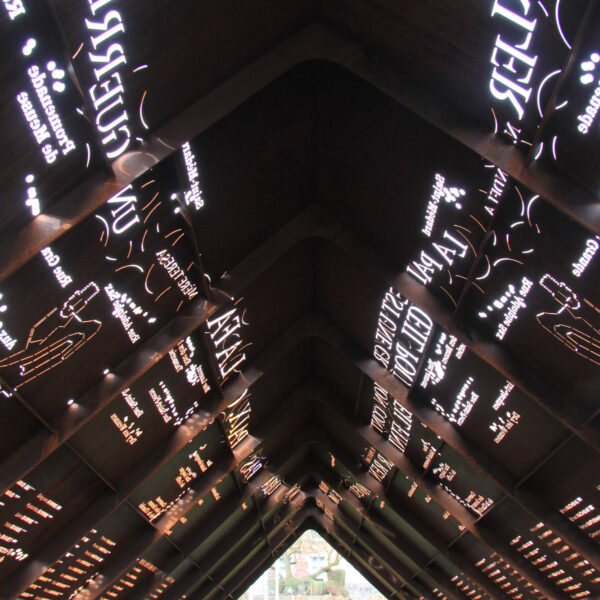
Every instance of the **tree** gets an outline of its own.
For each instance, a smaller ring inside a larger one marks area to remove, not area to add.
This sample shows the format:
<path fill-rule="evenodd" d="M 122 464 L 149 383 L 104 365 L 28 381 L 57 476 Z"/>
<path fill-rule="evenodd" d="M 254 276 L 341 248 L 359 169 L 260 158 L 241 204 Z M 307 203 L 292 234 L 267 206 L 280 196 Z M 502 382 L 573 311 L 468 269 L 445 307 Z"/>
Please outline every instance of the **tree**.
<path fill-rule="evenodd" d="M 292 588 L 295 593 L 300 592 L 299 587 L 307 587 L 321 589 L 321 594 L 326 585 L 318 578 L 326 573 L 328 582 L 334 582 L 336 587 L 343 587 L 342 577 L 334 577 L 332 571 L 340 562 L 340 554 L 334 549 L 313 530 L 308 530 L 281 556 L 285 571 L 285 577 L 281 582 L 282 591 Z M 326 556 L 325 564 L 312 572 L 301 573 L 302 561 L 308 566 L 308 559 L 312 556 L 322 556 Z M 296 566 L 295 573 L 291 566 Z"/>

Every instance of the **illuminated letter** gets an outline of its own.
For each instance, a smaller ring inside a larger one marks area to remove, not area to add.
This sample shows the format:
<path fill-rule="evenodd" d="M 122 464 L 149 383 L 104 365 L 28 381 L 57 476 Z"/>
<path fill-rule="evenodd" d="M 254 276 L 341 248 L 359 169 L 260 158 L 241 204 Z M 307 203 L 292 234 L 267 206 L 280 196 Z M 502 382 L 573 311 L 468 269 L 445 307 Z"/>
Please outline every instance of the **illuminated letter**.
<path fill-rule="evenodd" d="M 263 466 L 260 456 L 255 456 L 250 459 L 249 462 L 245 463 L 240 469 L 240 473 L 241 473 L 246 483 L 260 470 Z"/>
<path fill-rule="evenodd" d="M 387 415 L 385 411 L 379 404 L 375 404 L 373 408 L 372 415 L 371 425 L 378 431 L 382 434 L 385 434 L 385 426 L 387 419 Z"/>
<path fill-rule="evenodd" d="M 390 333 L 394 333 L 396 331 L 397 327 L 396 323 L 393 321 L 382 312 L 379 316 L 379 320 L 378 324 L 379 328 L 387 329 Z"/>
<path fill-rule="evenodd" d="M 235 307 L 228 312 L 212 321 L 208 320 L 207 319 L 206 323 L 210 331 L 215 323 L 219 324 L 218 325 L 214 332 L 211 331 L 211 338 L 214 339 L 214 335 L 216 335 L 219 331 L 227 322 L 231 316 L 231 315 L 235 313 Z"/>
<path fill-rule="evenodd" d="M 435 261 L 424 251 L 421 251 L 420 262 L 414 261 L 407 267 L 407 271 L 424 285 L 426 285 L 432 281 L 432 275 L 436 270 L 440 270 L 444 267 L 442 264 Z"/>
<path fill-rule="evenodd" d="M 396 318 L 399 318 L 405 307 L 409 300 L 403 300 L 399 298 L 397 293 L 394 293 L 393 287 L 385 294 L 383 304 L 383 308 L 388 310 L 393 313 Z M 391 310 L 388 304 L 388 301 L 393 305 L 396 311 Z"/>
<path fill-rule="evenodd" d="M 508 44 L 501 39 L 500 35 L 498 35 L 492 55 L 491 62 L 496 66 L 501 66 L 497 60 L 497 51 L 500 50 L 505 52 L 511 56 L 509 62 L 502 65 L 510 71 L 516 73 L 514 66 L 514 60 L 515 58 L 530 67 L 534 67 L 537 61 L 537 56 L 533 57 L 526 54 L 519 49 L 518 48 L 528 47 L 531 38 L 531 34 L 528 34 L 526 44 L 525 42 L 517 47 L 514 47 Z M 519 81 L 526 83 L 520 79 Z"/>
<path fill-rule="evenodd" d="M 229 435 L 233 436 L 235 434 L 239 431 L 244 431 L 248 428 L 244 425 L 249 421 L 251 413 L 251 406 L 249 401 L 246 401 L 241 411 L 237 413 L 232 413 L 227 415 L 226 419 L 228 424 L 230 428 Z"/>
<path fill-rule="evenodd" d="M 97 49 L 98 45 L 113 35 L 118 32 L 124 32 L 124 28 L 122 23 L 120 14 L 115 10 L 111 10 L 105 14 L 104 23 L 98 23 L 85 19 L 85 22 L 89 30 L 97 30 L 105 32 L 91 39 L 94 49 Z M 108 30 L 108 24 L 113 19 L 117 19 L 117 23 Z"/>
<path fill-rule="evenodd" d="M 122 144 L 114 150 L 110 151 L 107 151 L 107 158 L 111 159 L 111 160 L 121 155 L 127 148 L 129 144 L 131 137 L 131 133 L 126 125 L 123 125 L 116 130 L 125 133 L 125 138 Z M 102 139 L 102 143 L 106 146 L 112 141 L 118 139 L 114 129 L 110 134 Z"/>
<path fill-rule="evenodd" d="M 503 101 L 509 99 L 517 113 L 519 120 L 521 120 L 525 111 L 512 91 L 516 92 L 524 98 L 526 104 L 528 101 L 532 90 L 523 88 L 499 73 L 495 67 L 490 82 L 490 90 L 493 96 L 497 99 Z M 503 90 L 497 90 L 495 82 L 497 81 L 507 87 Z"/>
<path fill-rule="evenodd" d="M 32 127 L 34 135 L 38 144 L 41 144 L 45 140 L 51 137 L 51 136 L 46 125 L 44 124 L 42 125 L 37 119 L 30 122 L 30 126 Z M 37 128 L 33 126 L 37 124 Z"/>
<path fill-rule="evenodd" d="M 99 69 L 94 69 L 95 76 L 97 81 L 100 81 L 104 75 L 114 69 L 119 64 L 126 63 L 126 60 L 122 46 L 118 42 L 110 45 L 105 55 L 96 55 L 88 52 L 91 62 L 100 63 L 108 63 Z M 118 52 L 119 54 L 117 58 L 111 59 L 114 52 Z"/>
<path fill-rule="evenodd" d="M 393 465 L 393 464 L 382 455 L 378 453 L 370 467 L 369 472 L 374 478 L 381 482 L 385 479 Z"/>
<path fill-rule="evenodd" d="M 411 307 L 411 308 L 402 329 L 402 333 L 408 337 L 417 344 L 416 349 L 420 352 L 422 352 L 426 343 L 433 326 L 433 323 L 425 313 L 416 307 Z M 425 318 L 420 320 L 419 317 L 414 315 L 418 312 Z"/>
<path fill-rule="evenodd" d="M 235 343 L 227 348 L 225 348 L 220 352 L 216 353 L 217 360 L 222 367 L 224 367 L 231 356 L 235 352 L 242 342 L 239 338 Z M 223 360 L 220 359 L 223 357 Z"/>
<path fill-rule="evenodd" d="M 217 340 L 212 339 L 217 347 L 224 343 L 227 338 L 237 330 L 241 328 L 240 316 L 236 316 L 230 323 L 223 327 L 224 334 Z"/>
<path fill-rule="evenodd" d="M 387 368 L 391 357 L 390 356 L 386 349 L 378 345 L 376 345 L 374 349 L 374 357 L 383 367 Z"/>
<path fill-rule="evenodd" d="M 426 313 L 416 306 L 412 306 L 409 310 L 407 318 L 407 321 L 411 322 L 419 328 L 426 331 L 426 335 L 428 336 L 433 326 L 433 322 Z"/>
<path fill-rule="evenodd" d="M 418 363 L 419 357 L 411 352 L 405 347 L 399 343 L 396 343 L 395 349 L 396 353 L 394 359 L 394 363 L 393 374 L 406 384 L 410 386 L 412 383 L 416 374 L 416 364 Z"/>
<path fill-rule="evenodd" d="M 111 122 L 107 124 L 101 124 L 102 119 L 106 113 L 116 106 L 123 103 L 123 99 L 121 95 L 111 103 L 111 104 L 105 107 L 97 114 L 96 119 L 96 124 L 100 132 L 105 133 L 114 130 L 119 124 L 128 119 L 127 114 L 124 109 L 120 116 L 116 118 Z"/>
<path fill-rule="evenodd" d="M 22 0 L 14 0 L 11 2 L 5 0 L 5 6 L 8 12 L 10 19 L 13 20 L 18 16 L 22 14 L 26 14 L 26 12 L 22 2 Z"/>
<path fill-rule="evenodd" d="M 391 443 L 399 450 L 404 453 L 409 440 L 409 433 L 404 431 L 396 422 L 393 422 L 391 428 L 390 434 L 388 440 Z"/>
<path fill-rule="evenodd" d="M 446 229 L 444 233 L 443 237 L 449 240 L 462 250 L 462 253 L 459 254 L 459 257 L 464 258 L 469 247 L 466 244 L 462 243 L 454 238 L 451 234 L 450 235 Z"/>
<path fill-rule="evenodd" d="M 451 249 L 439 243 L 433 243 L 433 246 L 447 263 L 452 266 L 453 262 L 453 259 L 456 254 L 456 250 Z"/>
<path fill-rule="evenodd" d="M 111 214 L 113 218 L 112 229 L 115 234 L 120 234 L 139 221 L 135 205 L 137 203 L 137 199 L 135 195 L 121 197 L 121 194 L 132 188 L 131 184 L 108 200 L 108 204 L 118 204 L 118 206 L 115 210 L 111 210 Z M 128 214 L 133 212 L 133 216 L 126 224 L 122 225 L 120 223 L 123 218 Z"/>
<path fill-rule="evenodd" d="M 225 363 L 219 366 L 222 378 L 226 379 L 232 371 L 236 369 L 246 359 L 245 354 L 241 354 L 235 363 L 231 364 L 228 369 L 224 369 Z M 236 345 L 236 347 L 241 343 L 241 339 Z M 220 354 L 217 355 L 217 361 L 219 358 Z M 227 357 L 228 358 L 229 354 Z"/>
<path fill-rule="evenodd" d="M 498 35 L 492 56 L 491 61 L 495 66 L 504 68 L 516 75 L 518 75 L 515 65 L 515 59 L 525 64 L 528 68 L 522 77 L 515 77 L 518 82 L 528 84 L 537 61 L 537 57 L 532 57 L 514 47 L 507 44 Z M 512 92 L 499 91 L 496 87 L 495 80 L 499 81 L 507 87 L 520 95 L 528 102 L 532 90 L 524 88 L 498 72 L 496 68 L 494 69 L 490 83 L 490 88 L 495 98 L 502 100 L 509 99 L 517 111 L 520 120 L 524 111 L 518 100 Z M 501 64 L 497 61 L 498 51 L 502 51 L 510 56 L 508 62 Z"/>
<path fill-rule="evenodd" d="M 410 430 L 412 423 L 412 413 L 408 410 L 396 400 L 394 400 L 394 418 L 397 419 L 406 426 L 407 430 Z"/>
<path fill-rule="evenodd" d="M 386 348 L 391 349 L 393 341 L 393 337 L 387 329 L 380 327 L 376 330 L 375 340 L 383 344 Z"/>
<path fill-rule="evenodd" d="M 499 4 L 498 0 L 495 0 L 493 9 L 492 10 L 492 17 L 499 14 L 514 23 L 530 32 L 534 30 L 537 20 L 529 21 L 519 15 Z M 521 0 L 525 15 L 528 14 L 530 6 L 529 0 Z"/>
<path fill-rule="evenodd" d="M 387 398 L 388 396 L 387 391 L 374 381 L 374 400 L 383 406 L 387 406 Z"/>
<path fill-rule="evenodd" d="M 95 15 L 98 8 L 100 8 L 106 4 L 107 4 L 113 0 L 89 0 L 92 13 L 93 14 Z"/>

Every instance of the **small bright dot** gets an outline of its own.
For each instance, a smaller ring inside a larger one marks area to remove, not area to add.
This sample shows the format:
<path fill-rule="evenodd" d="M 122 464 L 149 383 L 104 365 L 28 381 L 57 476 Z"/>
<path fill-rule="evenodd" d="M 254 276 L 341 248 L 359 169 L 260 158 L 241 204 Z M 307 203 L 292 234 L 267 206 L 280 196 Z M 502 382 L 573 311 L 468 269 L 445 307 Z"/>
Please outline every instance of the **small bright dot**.
<path fill-rule="evenodd" d="M 22 53 L 26 56 L 30 56 L 35 48 L 37 44 L 36 40 L 33 38 L 29 38 L 26 42 L 22 49 Z"/>
<path fill-rule="evenodd" d="M 74 400 L 73 399 L 69 399 L 67 402 L 67 406 L 68 404 L 69 406 L 73 404 L 74 402 Z"/>
<path fill-rule="evenodd" d="M 107 375 L 110 372 L 108 368 L 106 368 L 105 370 L 104 368 L 103 375 Z"/>

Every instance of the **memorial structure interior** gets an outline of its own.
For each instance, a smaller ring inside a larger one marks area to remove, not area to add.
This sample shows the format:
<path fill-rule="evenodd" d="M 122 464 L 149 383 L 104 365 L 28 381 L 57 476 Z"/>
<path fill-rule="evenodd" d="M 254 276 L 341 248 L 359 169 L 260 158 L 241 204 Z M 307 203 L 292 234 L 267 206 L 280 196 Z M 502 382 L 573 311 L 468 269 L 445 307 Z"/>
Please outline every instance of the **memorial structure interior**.
<path fill-rule="evenodd" d="M 389 599 L 592 599 L 600 594 L 600 285 L 599 125 L 600 91 L 600 8 L 594 0 L 178 0 L 1 0 L 0 13 L 1 80 L 0 177 L 0 598 L 236 600 L 306 529 L 314 529 Z"/>

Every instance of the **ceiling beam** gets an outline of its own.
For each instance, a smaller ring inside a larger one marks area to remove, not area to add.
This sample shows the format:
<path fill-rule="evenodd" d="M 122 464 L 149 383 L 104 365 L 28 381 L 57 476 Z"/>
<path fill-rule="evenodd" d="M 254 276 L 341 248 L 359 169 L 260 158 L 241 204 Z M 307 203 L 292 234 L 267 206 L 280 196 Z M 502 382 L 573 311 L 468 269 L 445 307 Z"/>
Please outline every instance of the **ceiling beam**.
<path fill-rule="evenodd" d="M 394 544 L 399 545 L 396 540 L 390 536 L 390 531 L 399 539 L 403 549 L 410 546 L 410 541 L 389 521 L 382 523 L 380 518 L 376 517 L 369 509 L 378 502 L 385 504 L 421 538 L 423 545 L 432 546 L 436 552 L 435 557 L 428 562 L 433 562 L 437 556 L 443 556 L 456 567 L 457 572 L 462 573 L 480 587 L 490 598 L 494 598 L 499 594 L 505 595 L 499 588 L 492 588 L 492 583 L 483 576 L 464 555 L 457 551 L 451 550 L 452 542 L 448 543 L 444 541 L 443 537 L 426 523 L 407 503 L 403 503 L 400 510 L 398 501 L 391 501 L 384 486 L 375 480 L 369 482 L 369 486 L 372 496 L 362 501 L 341 484 L 345 472 L 349 473 L 354 478 L 363 476 L 365 472 L 346 466 L 355 462 L 342 463 L 340 457 L 344 453 L 335 445 L 326 449 L 319 443 L 314 450 L 318 453 L 323 463 L 323 467 L 332 471 L 341 479 L 336 484 L 332 484 L 333 489 L 342 497 L 345 502 L 361 515 L 363 519 L 367 520 Z M 335 466 L 331 467 L 331 462 L 326 459 L 330 451 L 335 457 Z M 428 568 L 426 564 L 419 567 L 426 572 Z"/>
<path fill-rule="evenodd" d="M 398 553 L 404 555 L 400 563 L 397 557 L 391 555 L 383 546 L 361 527 L 361 520 L 353 527 L 347 522 L 350 515 L 346 514 L 350 506 L 342 504 L 336 506 L 323 491 L 319 490 L 316 494 L 326 506 L 336 521 L 344 522 L 346 526 L 352 533 L 350 548 L 354 550 L 357 543 L 361 545 L 366 552 L 376 557 L 392 574 L 391 582 L 395 587 L 408 590 L 414 594 L 424 596 L 429 592 L 422 582 L 414 577 L 422 568 L 413 561 L 405 553 L 398 549 Z M 438 577 L 437 581 L 448 597 L 456 600 L 463 595 L 449 587 L 443 577 Z"/>
<path fill-rule="evenodd" d="M 322 410 L 318 413 L 324 426 L 336 443 L 360 460 L 361 458 L 354 453 L 353 443 L 349 440 L 354 440 L 361 445 L 371 445 L 389 459 L 408 477 L 413 481 L 427 494 L 464 526 L 481 542 L 490 548 L 490 553 L 495 552 L 548 598 L 568 598 L 558 589 L 554 589 L 548 585 L 535 569 L 503 539 L 507 532 L 494 530 L 489 527 L 483 528 L 476 521 L 452 496 L 437 484 L 422 476 L 420 471 L 407 457 L 400 453 L 388 442 L 378 439 L 368 440 L 358 431 L 351 426 L 343 416 L 325 403 L 321 403 Z M 364 478 L 360 482 L 368 486 L 369 480 Z"/>

